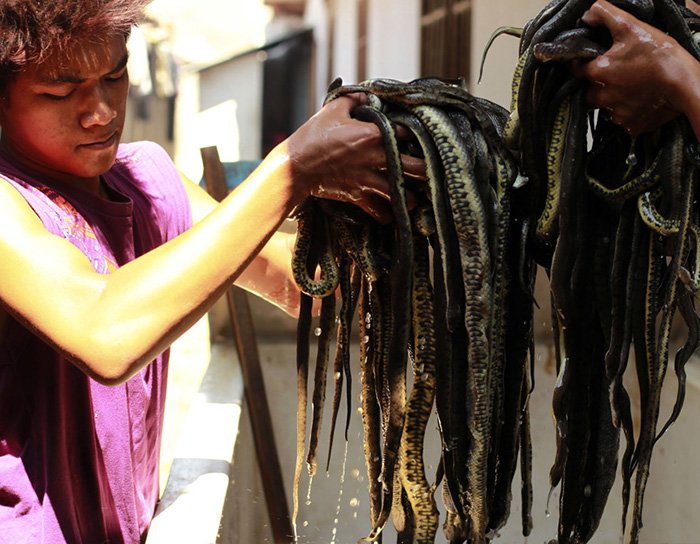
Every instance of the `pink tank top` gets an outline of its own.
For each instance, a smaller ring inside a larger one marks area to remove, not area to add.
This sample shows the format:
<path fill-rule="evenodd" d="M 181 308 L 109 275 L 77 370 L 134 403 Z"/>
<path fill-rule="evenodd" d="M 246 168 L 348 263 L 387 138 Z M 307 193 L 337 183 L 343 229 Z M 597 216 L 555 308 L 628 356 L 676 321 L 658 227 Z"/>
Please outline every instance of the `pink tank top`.
<path fill-rule="evenodd" d="M 144 539 L 158 499 L 158 470 L 168 359 L 167 351 L 125 383 L 117 386 L 101 386 L 14 320 L 0 348 L 0 544 L 44 543 L 48 544 L 139 543 Z M 115 165 L 103 178 L 116 197 L 109 201 L 77 189 L 54 190 L 31 178 L 0 157 L 0 182 L 10 182 L 30 204 L 49 231 L 70 241 L 90 259 L 96 271 L 106 274 L 183 232 L 191 225 L 190 208 L 176 169 L 163 149 L 149 141 L 121 145 Z"/>

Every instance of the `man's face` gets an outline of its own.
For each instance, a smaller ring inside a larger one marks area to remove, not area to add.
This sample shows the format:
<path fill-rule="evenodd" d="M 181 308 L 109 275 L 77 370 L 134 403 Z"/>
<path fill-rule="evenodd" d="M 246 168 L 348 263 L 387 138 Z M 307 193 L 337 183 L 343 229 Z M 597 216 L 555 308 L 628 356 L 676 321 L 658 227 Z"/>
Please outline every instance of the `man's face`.
<path fill-rule="evenodd" d="M 129 82 L 126 68 L 127 54 L 125 39 L 123 35 L 116 35 L 96 42 L 75 43 L 59 53 L 52 54 L 40 64 L 29 65 L 10 80 L 5 94 L 0 100 L 0 124 L 2 128 L 0 146 L 18 162 L 49 179 L 76 184 L 84 180 L 94 181 L 112 166 L 123 128 L 126 101 Z"/>

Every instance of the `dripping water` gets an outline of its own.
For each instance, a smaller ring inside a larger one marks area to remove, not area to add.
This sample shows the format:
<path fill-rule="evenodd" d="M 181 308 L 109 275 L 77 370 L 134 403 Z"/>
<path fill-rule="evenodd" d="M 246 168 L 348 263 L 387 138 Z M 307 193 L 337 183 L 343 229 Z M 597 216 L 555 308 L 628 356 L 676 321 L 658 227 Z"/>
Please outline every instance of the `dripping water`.
<path fill-rule="evenodd" d="M 339 492 L 333 524 L 332 535 L 331 539 L 330 544 L 335 544 L 337 535 L 338 525 L 339 520 L 340 516 L 341 505 L 343 493 L 343 487 L 344 483 L 348 452 L 348 441 L 345 441 L 345 448 L 341 471 Z"/>

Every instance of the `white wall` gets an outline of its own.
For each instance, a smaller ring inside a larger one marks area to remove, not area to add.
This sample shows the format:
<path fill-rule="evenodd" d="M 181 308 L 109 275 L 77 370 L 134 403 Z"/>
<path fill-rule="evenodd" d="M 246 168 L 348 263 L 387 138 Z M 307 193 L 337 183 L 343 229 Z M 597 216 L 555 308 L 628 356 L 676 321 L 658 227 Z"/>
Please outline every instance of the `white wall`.
<path fill-rule="evenodd" d="M 368 8 L 368 50 L 367 77 L 372 78 L 392 78 L 400 80 L 411 80 L 419 75 L 420 65 L 420 18 L 421 2 L 417 0 L 370 0 Z"/>
<path fill-rule="evenodd" d="M 330 40 L 329 15 L 325 0 L 307 0 L 304 16 L 304 23 L 313 29 L 315 47 L 314 52 L 314 61 L 315 69 L 313 85 L 314 103 L 319 108 L 323 102 L 329 82 L 334 76 L 329 75 L 328 70 L 328 52 Z M 340 0 L 339 4 L 344 3 Z"/>
<path fill-rule="evenodd" d="M 370 0 L 368 7 L 367 78 L 380 77 L 408 80 L 418 77 L 420 65 L 420 51 L 419 47 L 420 33 L 420 0 Z M 336 0 L 335 5 L 335 23 L 331 37 L 328 26 L 329 16 L 323 0 L 308 0 L 305 18 L 307 24 L 313 27 L 316 46 L 316 103 L 321 104 L 328 85 L 335 77 L 340 76 L 346 84 L 357 83 L 357 0 Z M 333 74 L 328 73 L 327 45 L 333 39 Z"/>
<path fill-rule="evenodd" d="M 202 171 L 200 151 L 201 147 L 217 145 L 222 161 L 250 160 L 259 159 L 261 151 L 262 63 L 264 53 L 239 58 L 202 70 L 183 74 L 178 99 L 174 160 L 180 169 L 193 180 L 200 180 Z"/>
<path fill-rule="evenodd" d="M 545 5 L 545 0 L 523 0 L 516 3 L 511 0 L 474 0 L 472 7 L 473 25 L 472 29 L 471 60 L 474 67 L 470 87 L 473 93 L 495 101 L 507 107 L 510 101 L 510 81 L 517 59 L 517 39 L 504 35 L 494 43 L 488 56 L 482 82 L 477 85 L 478 70 L 483 50 L 492 32 L 497 28 L 504 25 L 521 27 Z M 420 16 L 421 4 L 419 0 L 370 0 L 368 7 L 368 43 L 367 76 L 408 80 L 418 77 L 420 70 Z M 339 75 L 347 83 L 357 82 L 357 0 L 337 0 L 335 4 L 336 14 L 333 34 L 334 74 L 326 74 L 325 44 L 328 38 L 328 31 L 324 26 L 327 19 L 321 0 L 309 0 L 311 18 L 307 20 L 314 25 L 318 48 L 317 71 L 321 94 L 329 81 Z"/>
<path fill-rule="evenodd" d="M 479 70 L 482 54 L 491 34 L 501 26 L 522 27 L 528 20 L 536 15 L 546 4 L 546 0 L 520 0 L 516 2 L 509 0 L 474 0 L 472 4 L 472 28 L 471 61 L 472 69 L 470 89 L 473 94 L 492 100 L 508 108 L 510 104 L 510 84 L 513 72 L 518 59 L 518 39 L 505 35 L 498 37 L 490 49 L 485 63 L 482 81 L 478 83 Z"/>
<path fill-rule="evenodd" d="M 336 23 L 333 36 L 334 65 L 333 74 L 330 75 L 332 79 L 338 76 L 342 78 L 345 83 L 356 83 L 358 79 L 357 72 L 357 29 L 358 25 L 357 0 L 339 0 L 336 5 Z"/>

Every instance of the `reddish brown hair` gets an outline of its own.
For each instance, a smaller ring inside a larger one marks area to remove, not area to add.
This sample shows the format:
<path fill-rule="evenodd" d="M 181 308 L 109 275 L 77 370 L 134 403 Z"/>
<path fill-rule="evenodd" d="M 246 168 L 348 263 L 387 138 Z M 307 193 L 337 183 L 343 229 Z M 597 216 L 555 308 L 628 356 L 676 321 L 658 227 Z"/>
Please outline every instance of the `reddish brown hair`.
<path fill-rule="evenodd" d="M 151 0 L 0 0 L 0 92 L 10 76 L 26 64 L 42 61 L 47 52 L 60 48 L 73 39 L 89 39 L 116 33 L 129 34 L 131 27 L 141 19 L 145 7 Z"/>

